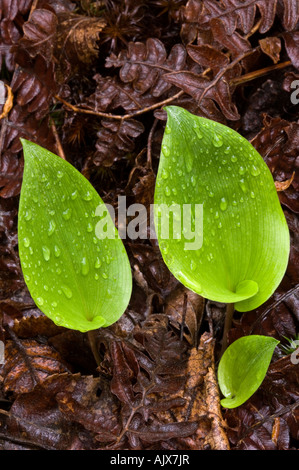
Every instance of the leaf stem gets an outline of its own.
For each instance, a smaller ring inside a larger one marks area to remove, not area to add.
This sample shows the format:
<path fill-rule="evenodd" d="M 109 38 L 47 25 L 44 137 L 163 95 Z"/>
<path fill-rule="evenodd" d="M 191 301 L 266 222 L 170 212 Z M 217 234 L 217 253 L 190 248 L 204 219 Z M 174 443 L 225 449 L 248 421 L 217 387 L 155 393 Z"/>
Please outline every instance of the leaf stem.
<path fill-rule="evenodd" d="M 93 354 L 93 355 L 98 367 L 101 363 L 101 359 L 98 350 L 96 342 L 96 330 L 89 330 L 87 334 L 91 350 Z"/>
<path fill-rule="evenodd" d="M 228 334 L 231 328 L 234 311 L 234 304 L 232 303 L 228 303 L 226 307 L 226 311 L 224 327 L 222 341 L 222 345 L 220 355 L 220 358 L 228 346 Z"/>

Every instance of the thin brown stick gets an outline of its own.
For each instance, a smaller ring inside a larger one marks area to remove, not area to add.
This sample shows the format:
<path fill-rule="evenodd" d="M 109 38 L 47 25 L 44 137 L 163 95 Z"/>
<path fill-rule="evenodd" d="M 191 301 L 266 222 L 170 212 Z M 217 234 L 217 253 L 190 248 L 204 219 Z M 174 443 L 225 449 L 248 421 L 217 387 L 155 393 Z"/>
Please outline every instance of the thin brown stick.
<path fill-rule="evenodd" d="M 158 121 L 156 118 L 153 124 L 148 137 L 147 148 L 147 160 L 146 167 L 150 169 L 152 169 L 152 151 L 151 153 L 152 145 L 152 141 L 153 135 L 155 131 Z"/>
<path fill-rule="evenodd" d="M 237 86 L 241 84 L 246 83 L 250 81 L 265 75 L 272 72 L 273 71 L 282 69 L 292 65 L 291 61 L 286 61 L 281 63 L 266 67 L 262 69 L 256 71 L 250 72 L 239 77 L 234 78 L 228 83 L 233 86 Z"/>
<path fill-rule="evenodd" d="M 60 140 L 55 123 L 53 119 L 50 120 L 51 129 L 53 133 L 55 140 L 56 145 L 59 156 L 63 159 L 66 160 L 65 154 L 62 146 Z"/>
<path fill-rule="evenodd" d="M 228 334 L 231 328 L 233 318 L 234 310 L 234 305 L 233 303 L 229 303 L 226 307 L 226 311 L 224 327 L 223 333 L 222 344 L 220 355 L 220 358 L 228 346 Z"/>
<path fill-rule="evenodd" d="M 164 106 L 172 102 L 180 97 L 184 92 L 182 89 L 181 91 L 171 97 L 147 107 L 141 109 L 129 114 L 121 115 L 115 115 L 110 113 L 106 113 L 84 108 L 77 107 L 69 103 L 59 96 L 55 94 L 54 98 L 59 101 L 74 112 L 77 113 L 82 113 L 92 115 L 109 119 L 122 120 L 126 120 L 148 112 Z"/>
<path fill-rule="evenodd" d="M 97 346 L 96 341 L 96 330 L 92 330 L 87 332 L 87 334 L 91 350 L 93 354 L 93 355 L 98 367 L 101 363 L 101 360 Z"/>

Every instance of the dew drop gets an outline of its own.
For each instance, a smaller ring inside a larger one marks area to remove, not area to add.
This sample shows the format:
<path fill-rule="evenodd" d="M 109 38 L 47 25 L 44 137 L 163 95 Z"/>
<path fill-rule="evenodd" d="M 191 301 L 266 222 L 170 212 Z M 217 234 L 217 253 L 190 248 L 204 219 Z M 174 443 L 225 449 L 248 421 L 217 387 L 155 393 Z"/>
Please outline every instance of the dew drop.
<path fill-rule="evenodd" d="M 99 279 L 99 275 L 96 273 L 94 276 L 95 280 L 98 280 Z"/>
<path fill-rule="evenodd" d="M 57 305 L 57 301 L 56 303 L 55 301 L 51 303 L 51 306 L 55 308 L 56 308 L 58 304 Z"/>
<path fill-rule="evenodd" d="M 60 179 L 64 176 L 63 172 L 59 170 L 57 173 L 57 178 Z"/>
<path fill-rule="evenodd" d="M 83 257 L 81 261 L 81 271 L 82 275 L 86 276 L 88 274 L 89 270 L 89 266 L 88 259 L 85 257 Z"/>
<path fill-rule="evenodd" d="M 212 142 L 214 146 L 219 148 L 220 147 L 223 145 L 223 141 L 222 136 L 215 134 L 214 134 Z"/>
<path fill-rule="evenodd" d="M 227 209 L 228 204 L 226 199 L 225 198 L 224 196 L 223 198 L 221 198 L 220 204 L 220 208 L 223 212 L 224 211 Z"/>
<path fill-rule="evenodd" d="M 168 179 L 169 175 L 168 171 L 164 168 L 163 167 L 161 175 L 162 179 Z"/>
<path fill-rule="evenodd" d="M 48 236 L 51 236 L 54 232 L 56 228 L 56 224 L 54 220 L 50 220 L 49 225 L 48 232 Z"/>
<path fill-rule="evenodd" d="M 237 156 L 233 155 L 231 158 L 232 163 L 233 162 L 236 162 L 237 160 Z"/>
<path fill-rule="evenodd" d="M 88 223 L 87 228 L 87 232 L 89 232 L 89 233 L 93 231 L 93 225 L 90 223 Z"/>
<path fill-rule="evenodd" d="M 89 201 L 92 200 L 93 196 L 91 192 L 92 191 L 88 191 L 82 196 L 85 201 Z"/>
<path fill-rule="evenodd" d="M 104 272 L 103 271 L 102 276 L 104 279 L 108 279 L 108 275 Z"/>
<path fill-rule="evenodd" d="M 97 257 L 94 265 L 95 269 L 99 269 L 101 267 L 101 263 L 102 264 L 100 259 L 98 258 L 100 257 Z"/>
<path fill-rule="evenodd" d="M 165 134 L 170 134 L 171 132 L 171 128 L 167 125 L 166 124 L 165 130 Z"/>
<path fill-rule="evenodd" d="M 169 187 L 167 186 L 166 186 L 164 191 L 166 196 L 170 196 L 171 195 L 171 191 Z"/>
<path fill-rule="evenodd" d="M 27 221 L 31 220 L 32 216 L 32 214 L 30 210 L 28 210 L 25 212 L 24 219 Z"/>
<path fill-rule="evenodd" d="M 28 248 L 30 245 L 30 241 L 27 237 L 23 239 L 24 246 Z"/>
<path fill-rule="evenodd" d="M 241 188 L 241 189 L 244 193 L 247 192 L 247 186 L 244 180 L 245 179 L 241 179 L 239 183 Z"/>
<path fill-rule="evenodd" d="M 217 210 L 215 213 L 215 217 L 214 215 L 215 219 L 217 219 L 219 218 L 219 213 Z"/>
<path fill-rule="evenodd" d="M 72 212 L 71 208 L 68 208 L 64 211 L 63 211 L 62 215 L 65 220 L 69 220 L 71 218 Z"/>
<path fill-rule="evenodd" d="M 62 291 L 64 294 L 68 299 L 72 298 L 73 294 L 71 290 L 68 286 L 64 285 L 61 286 Z"/>
<path fill-rule="evenodd" d="M 250 171 L 252 176 L 258 176 L 260 173 L 260 169 L 257 167 L 253 165 L 252 166 Z"/>
<path fill-rule="evenodd" d="M 78 197 L 78 191 L 76 190 L 72 192 L 71 195 L 71 199 L 74 200 Z"/>
<path fill-rule="evenodd" d="M 42 246 L 42 253 L 45 260 L 45 261 L 49 261 L 50 259 L 50 249 L 46 246 Z"/>
<path fill-rule="evenodd" d="M 41 306 L 44 304 L 44 299 L 42 297 L 38 297 L 37 300 L 37 304 Z"/>
<path fill-rule="evenodd" d="M 239 173 L 240 175 L 244 175 L 246 171 L 246 169 L 242 166 L 240 166 L 239 169 Z"/>
<path fill-rule="evenodd" d="M 168 146 L 164 144 L 162 146 L 162 151 L 165 156 L 165 157 L 169 157 L 170 155 L 170 150 Z"/>
<path fill-rule="evenodd" d="M 252 190 L 250 194 L 250 195 L 253 200 L 255 198 L 255 194 Z"/>
<path fill-rule="evenodd" d="M 29 282 L 30 280 L 31 279 L 29 275 L 24 275 L 24 277 L 25 281 Z M 23 262 L 23 265 L 25 268 L 24 264 Z"/>
<path fill-rule="evenodd" d="M 54 253 L 55 257 L 59 257 L 61 253 L 61 252 L 60 248 L 56 245 L 54 247 Z"/>

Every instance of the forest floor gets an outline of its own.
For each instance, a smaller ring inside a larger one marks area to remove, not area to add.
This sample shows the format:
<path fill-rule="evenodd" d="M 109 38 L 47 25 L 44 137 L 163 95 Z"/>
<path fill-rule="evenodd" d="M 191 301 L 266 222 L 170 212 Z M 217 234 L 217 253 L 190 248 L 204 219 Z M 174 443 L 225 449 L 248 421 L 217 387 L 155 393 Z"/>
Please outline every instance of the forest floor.
<path fill-rule="evenodd" d="M 82 449 L 179 450 L 234 449 L 286 450 L 299 448 L 299 365 L 288 347 L 299 331 L 298 257 L 299 214 L 298 179 L 295 174 L 299 145 L 299 13 L 297 0 L 105 0 L 101 1 L 71 0 L 1 0 L 0 33 L 1 80 L 5 85 L 5 98 L 0 106 L 0 308 L 1 313 L 0 340 L 5 344 L 5 361 L 0 370 L 0 448 L 4 450 L 42 449 L 57 450 Z M 255 310 L 235 315 L 229 338 L 230 343 L 242 336 L 253 334 L 272 336 L 280 341 L 262 385 L 250 399 L 236 409 L 222 409 L 216 377 L 217 361 L 223 330 L 225 305 L 207 300 L 188 290 L 173 277 L 164 263 L 155 240 L 124 240 L 134 279 L 131 301 L 124 315 L 113 326 L 96 330 L 96 342 L 102 364 L 96 365 L 86 334 L 57 326 L 37 308 L 25 284 L 19 260 L 17 230 L 18 207 L 24 164 L 20 136 L 33 141 L 66 159 L 88 179 L 106 203 L 116 206 L 118 195 L 126 196 L 128 204 L 140 203 L 149 208 L 152 203 L 166 114 L 162 107 L 173 103 L 193 113 L 226 124 L 248 139 L 263 157 L 273 176 L 291 235 L 291 250 L 287 271 L 279 287 L 267 302 Z"/>

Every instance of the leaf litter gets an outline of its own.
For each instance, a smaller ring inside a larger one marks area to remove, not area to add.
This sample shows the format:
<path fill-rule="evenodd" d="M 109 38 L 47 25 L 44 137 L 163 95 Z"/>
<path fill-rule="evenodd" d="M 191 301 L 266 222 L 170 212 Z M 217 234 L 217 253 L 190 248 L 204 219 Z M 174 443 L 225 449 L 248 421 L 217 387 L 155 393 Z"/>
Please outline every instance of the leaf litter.
<path fill-rule="evenodd" d="M 96 333 L 96 345 L 102 360 L 98 368 L 84 334 L 55 325 L 41 313 L 32 300 L 23 279 L 19 262 L 17 232 L 18 203 L 23 173 L 23 160 L 20 138 L 31 140 L 65 158 L 87 177 L 106 202 L 116 206 L 118 195 L 126 195 L 128 203 L 151 205 L 166 115 L 162 107 L 168 104 L 181 106 L 193 113 L 227 124 L 252 142 L 271 170 L 291 234 L 291 253 L 285 277 L 273 296 L 258 309 L 235 316 L 229 335 L 229 342 L 249 334 L 273 335 L 284 346 L 298 334 L 299 314 L 298 291 L 298 103 L 291 101 L 292 83 L 299 78 L 298 17 L 297 1 L 185 0 L 106 0 L 99 2 L 45 0 L 16 2 L 1 1 L 0 55 L 2 64 L 1 77 L 6 89 L 6 102 L 0 105 L 0 295 L 1 317 L 0 340 L 5 342 L 6 360 L 0 371 L 0 449 L 133 449 L 197 450 L 210 449 L 299 449 L 299 366 L 283 348 L 277 347 L 264 382 L 252 398 L 236 409 L 222 410 L 215 372 L 224 319 L 224 305 L 206 300 L 189 291 L 173 278 L 164 263 L 155 240 L 125 240 L 134 278 L 133 294 L 127 311 L 117 323 Z"/>

